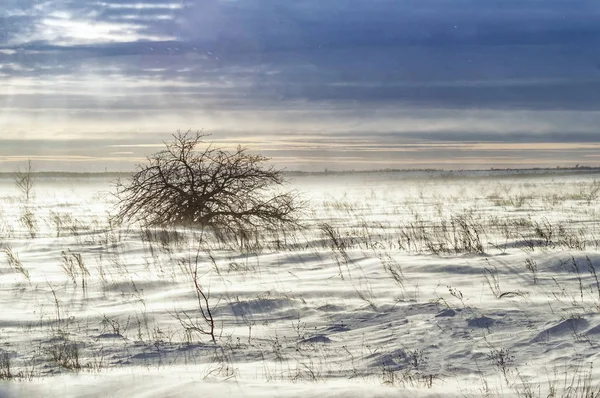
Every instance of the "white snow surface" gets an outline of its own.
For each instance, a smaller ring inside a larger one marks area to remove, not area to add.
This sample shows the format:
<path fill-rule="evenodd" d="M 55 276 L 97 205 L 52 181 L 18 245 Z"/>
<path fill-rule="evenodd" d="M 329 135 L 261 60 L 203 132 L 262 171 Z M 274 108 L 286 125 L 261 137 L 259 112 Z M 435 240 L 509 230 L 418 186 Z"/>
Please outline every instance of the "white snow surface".
<path fill-rule="evenodd" d="M 584 391 L 599 391 L 600 376 L 596 368 L 600 331 L 600 286 L 596 272 L 600 272 L 600 187 L 593 174 L 509 176 L 462 174 L 367 173 L 292 177 L 290 184 L 307 201 L 302 230 L 265 235 L 241 248 L 190 228 L 148 229 L 137 225 L 115 226 L 109 222 L 114 202 L 111 181 L 100 178 L 39 178 L 31 201 L 27 204 L 10 179 L 0 180 L 0 397 L 60 396 L 65 397 L 319 397 L 582 396 Z M 206 330 L 191 272 L 197 265 L 199 286 L 207 295 L 215 326 L 215 341 L 198 330 Z"/>

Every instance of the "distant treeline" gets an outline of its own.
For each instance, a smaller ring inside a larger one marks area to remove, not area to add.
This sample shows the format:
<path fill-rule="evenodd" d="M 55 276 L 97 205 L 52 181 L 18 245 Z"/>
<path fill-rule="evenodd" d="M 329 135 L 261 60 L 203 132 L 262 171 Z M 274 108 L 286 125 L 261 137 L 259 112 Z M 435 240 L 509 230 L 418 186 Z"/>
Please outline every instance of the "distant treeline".
<path fill-rule="evenodd" d="M 572 167 L 542 167 L 520 168 L 503 168 L 477 169 L 445 169 L 427 168 L 397 169 L 393 168 L 362 170 L 336 170 L 310 171 L 285 171 L 284 174 L 291 176 L 297 176 L 354 175 L 380 173 L 411 173 L 446 174 L 450 175 L 454 174 L 473 173 L 514 174 L 518 175 L 529 174 L 580 173 L 600 173 L 600 166 L 581 166 L 577 165 Z M 126 178 L 132 176 L 133 172 L 65 172 L 44 171 L 40 172 L 34 172 L 34 176 L 42 178 Z M 0 172 L 0 179 L 14 178 L 18 173 L 15 172 Z"/>
<path fill-rule="evenodd" d="M 325 175 L 353 174 L 359 174 L 382 173 L 396 173 L 403 172 L 401 173 L 413 172 L 417 173 L 418 172 L 422 173 L 425 172 L 443 172 L 443 169 L 394 169 L 388 168 L 386 169 L 380 169 L 358 170 L 341 170 L 337 171 L 335 170 L 313 171 L 286 171 L 285 174 L 293 176 Z"/>
<path fill-rule="evenodd" d="M 46 172 L 35 172 L 32 174 L 36 177 L 45 178 L 124 178 L 129 177 L 134 173 L 128 172 L 55 172 L 50 171 Z M 0 178 L 13 178 L 18 174 L 15 172 L 0 172 Z"/>
<path fill-rule="evenodd" d="M 469 173 L 482 173 L 486 172 L 497 173 L 523 174 L 534 173 L 565 173 L 572 172 L 593 173 L 600 172 L 600 166 L 578 166 L 571 167 L 542 167 L 520 168 L 503 168 L 477 169 L 438 169 L 434 168 L 414 169 L 394 169 L 390 168 L 365 170 L 338 170 L 340 171 L 329 170 L 308 172 L 304 171 L 287 171 L 286 174 L 294 176 L 324 175 L 357 174 L 380 173 Z"/>

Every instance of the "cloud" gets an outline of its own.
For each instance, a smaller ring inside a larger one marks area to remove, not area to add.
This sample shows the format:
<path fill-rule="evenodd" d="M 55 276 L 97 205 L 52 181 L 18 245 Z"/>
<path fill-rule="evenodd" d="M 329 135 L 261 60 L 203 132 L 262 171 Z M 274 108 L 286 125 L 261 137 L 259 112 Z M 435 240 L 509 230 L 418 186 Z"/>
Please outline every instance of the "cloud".
<path fill-rule="evenodd" d="M 0 10 L 4 24 L 0 25 L 0 37 L 5 37 L 4 45 L 17 47 L 40 43 L 47 43 L 60 46 L 64 46 L 99 43 L 133 42 L 143 40 L 168 40 L 172 38 L 164 29 L 164 23 L 154 23 L 153 20 L 158 21 L 172 20 L 175 14 L 181 7 L 181 3 L 157 3 L 101 2 L 86 0 L 72 1 L 37 2 L 29 1 L 5 3 Z"/>
<path fill-rule="evenodd" d="M 595 44 L 600 37 L 600 8 L 594 0 L 578 0 L 576 8 L 568 0 L 496 0 L 368 1 L 356 0 L 283 2 L 279 1 L 159 0 L 62 0 L 58 1 L 6 0 L 0 7 L 0 74 L 4 90 L 0 93 L 2 146 L 25 156 L 24 148 L 42 157 L 45 150 L 57 156 L 87 151 L 82 143 L 71 151 L 64 140 L 83 143 L 104 137 L 115 145 L 141 145 L 131 153 L 106 154 L 107 158 L 141 157 L 143 145 L 157 144 L 177 129 L 204 128 L 224 143 L 248 142 L 254 150 L 268 147 L 275 159 L 338 157 L 342 165 L 368 164 L 367 160 L 393 164 L 401 159 L 448 164 L 450 153 L 460 165 L 466 148 L 495 160 L 524 158 L 523 150 L 533 151 L 543 162 L 554 143 L 596 143 L 594 136 L 600 121 L 600 62 Z M 4 140 L 26 138 L 28 145 L 4 146 Z M 473 147 L 473 141 L 502 143 L 506 146 Z M 51 146 L 35 146 L 40 142 L 59 142 L 55 154 Z M 441 143 L 458 145 L 450 151 L 438 150 Z M 532 145 L 517 148 L 519 143 L 542 144 L 537 151 Z M 310 146 L 302 142 L 300 135 L 311 138 Z M 592 155 L 578 145 L 581 156 Z M 350 147 L 345 153 L 337 142 Z M 572 159 L 564 148 L 565 159 Z M 296 141 L 284 140 L 286 134 Z"/>

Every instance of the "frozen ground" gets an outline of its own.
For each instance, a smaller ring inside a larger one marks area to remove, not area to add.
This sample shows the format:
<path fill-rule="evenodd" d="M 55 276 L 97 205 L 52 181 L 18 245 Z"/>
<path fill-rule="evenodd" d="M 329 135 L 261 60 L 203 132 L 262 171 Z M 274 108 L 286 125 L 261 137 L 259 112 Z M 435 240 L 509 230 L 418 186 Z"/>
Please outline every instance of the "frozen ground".
<path fill-rule="evenodd" d="M 591 175 L 518 176 L 420 175 L 416 179 L 400 173 L 293 177 L 292 184 L 308 200 L 304 230 L 263 237 L 240 248 L 232 242 L 222 243 L 192 230 L 149 230 L 134 226 L 118 228 L 108 223 L 111 201 L 109 180 L 39 179 L 33 200 L 27 204 L 10 180 L 0 180 L 0 377 L 0 396 L 145 397 L 188 396 L 267 397 L 521 396 L 526 397 L 590 397 L 600 394 L 598 370 L 593 365 L 600 355 L 600 287 L 596 272 L 600 272 L 600 186 Z M 209 330 L 193 277 L 193 271 L 212 311 L 216 343 L 204 332 Z"/>

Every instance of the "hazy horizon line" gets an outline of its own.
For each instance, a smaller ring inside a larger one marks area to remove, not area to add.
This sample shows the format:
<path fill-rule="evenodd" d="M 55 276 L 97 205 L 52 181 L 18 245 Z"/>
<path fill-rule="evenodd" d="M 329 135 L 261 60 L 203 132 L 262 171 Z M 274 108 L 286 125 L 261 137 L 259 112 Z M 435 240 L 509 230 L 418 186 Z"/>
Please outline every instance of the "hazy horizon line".
<path fill-rule="evenodd" d="M 421 172 L 503 172 L 542 171 L 554 171 L 558 170 L 562 171 L 587 172 L 591 171 L 600 172 L 600 165 L 596 166 L 577 166 L 534 167 L 512 168 L 508 167 L 506 168 L 492 167 L 485 169 L 481 168 L 473 169 L 416 168 L 391 168 L 358 170 L 354 169 L 342 170 L 330 170 L 328 169 L 316 171 L 290 170 L 281 169 L 283 174 L 292 175 L 319 175 L 342 174 L 357 174 L 384 173 L 405 172 L 403 173 Z M 101 171 L 93 172 L 61 171 L 34 171 L 32 174 L 39 177 L 105 177 L 112 176 L 116 177 L 132 175 L 136 170 L 126 171 Z M 0 178 L 12 178 L 18 175 L 19 171 L 11 172 L 0 172 Z"/>

